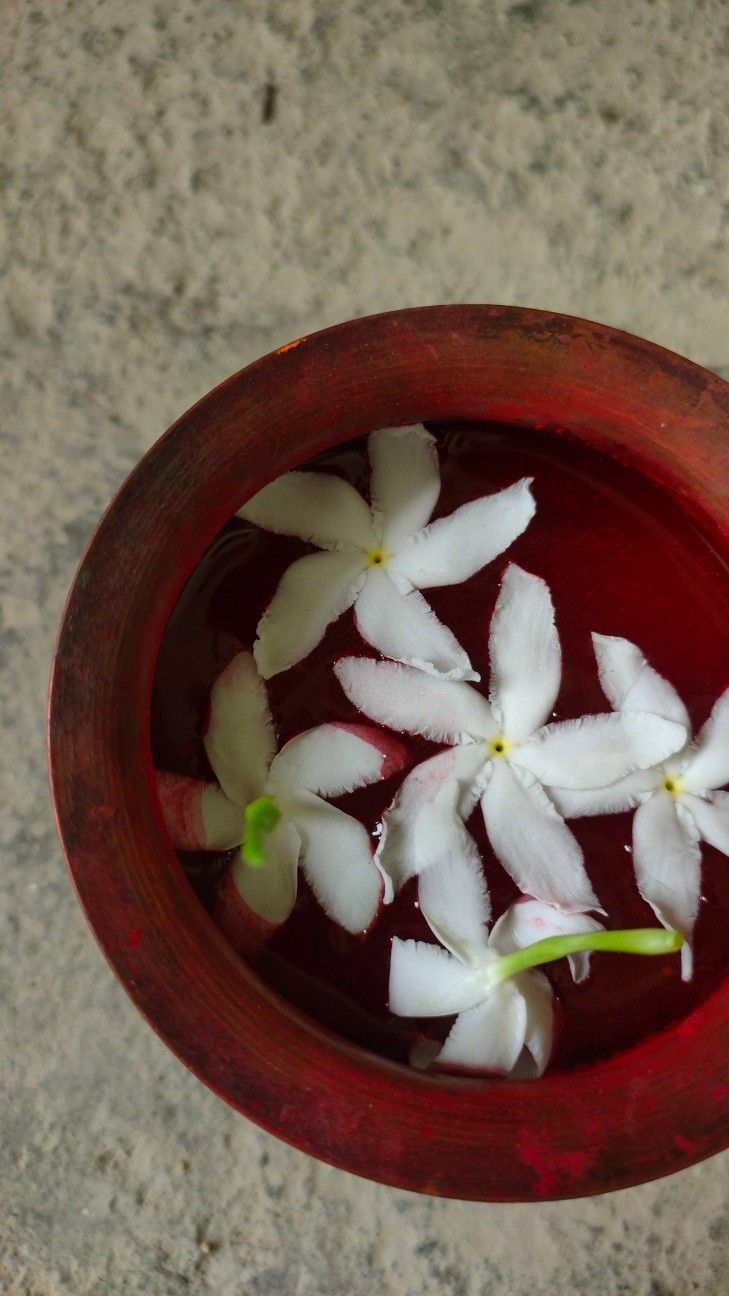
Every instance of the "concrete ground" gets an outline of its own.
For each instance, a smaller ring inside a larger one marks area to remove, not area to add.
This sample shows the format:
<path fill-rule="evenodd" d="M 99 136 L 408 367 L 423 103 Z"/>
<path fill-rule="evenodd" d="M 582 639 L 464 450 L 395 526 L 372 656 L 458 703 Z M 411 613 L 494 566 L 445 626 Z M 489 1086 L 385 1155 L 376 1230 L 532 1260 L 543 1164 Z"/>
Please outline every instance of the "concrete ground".
<path fill-rule="evenodd" d="M 2 518 L 2 879 L 0 1121 L 0 1291 L 7 1296 L 386 1296 L 719 1295 L 729 1290 L 729 1224 L 726 1155 L 658 1184 L 574 1204 L 485 1207 L 418 1198 L 348 1177 L 283 1146 L 232 1113 L 179 1066 L 128 1002 L 94 945 L 65 876 L 48 805 L 43 744 L 44 700 L 54 631 L 82 546 L 102 508 L 137 459 L 178 413 L 230 372 L 287 339 L 351 316 L 409 304 L 461 301 L 514 302 L 584 314 L 641 333 L 713 367 L 729 366 L 729 138 L 726 97 L 729 14 L 723 2 L 432 0 L 133 0 L 2 0 L 1 176 Z"/>

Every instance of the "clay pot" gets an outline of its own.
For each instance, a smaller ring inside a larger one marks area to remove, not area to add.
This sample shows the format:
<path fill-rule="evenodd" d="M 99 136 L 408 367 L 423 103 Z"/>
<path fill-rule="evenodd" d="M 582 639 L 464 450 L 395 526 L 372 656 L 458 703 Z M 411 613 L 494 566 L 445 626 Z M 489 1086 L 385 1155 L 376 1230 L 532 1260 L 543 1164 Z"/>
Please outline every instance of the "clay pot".
<path fill-rule="evenodd" d="M 64 615 L 53 673 L 50 709 L 50 762 L 56 814 L 69 868 L 89 921 L 114 970 L 144 1015 L 178 1056 L 212 1089 L 261 1126 L 317 1157 L 364 1176 L 413 1190 L 475 1200 L 537 1200 L 604 1192 L 676 1171 L 729 1145 L 729 980 L 708 996 L 688 1018 L 606 1061 L 529 1082 L 424 1075 L 367 1053 L 318 1026 L 266 986 L 232 950 L 193 894 L 164 830 L 153 786 L 150 740 L 150 694 L 162 633 L 182 586 L 220 527 L 243 502 L 276 476 L 338 442 L 382 426 L 430 420 L 471 419 L 561 429 L 641 469 L 697 516 L 725 551 L 729 540 L 729 385 L 688 361 L 634 337 L 582 320 L 529 310 L 480 305 L 407 310 L 351 322 L 291 343 L 230 378 L 180 419 L 143 458 L 102 519 L 82 562 Z"/>

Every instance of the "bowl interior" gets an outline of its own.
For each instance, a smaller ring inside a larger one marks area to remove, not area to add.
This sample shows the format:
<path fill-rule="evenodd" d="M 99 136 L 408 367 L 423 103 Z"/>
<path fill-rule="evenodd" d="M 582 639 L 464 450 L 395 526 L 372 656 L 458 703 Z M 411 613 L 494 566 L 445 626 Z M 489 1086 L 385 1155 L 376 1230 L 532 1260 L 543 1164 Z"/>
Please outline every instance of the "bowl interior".
<path fill-rule="evenodd" d="M 51 767 L 57 816 L 74 881 L 100 944 L 142 1011 L 183 1060 L 228 1101 L 278 1135 L 349 1170 L 418 1190 L 479 1199 L 533 1199 L 603 1191 L 672 1171 L 726 1145 L 726 986 L 718 985 L 674 1025 L 596 1063 L 553 1073 L 536 1084 L 421 1076 L 333 1034 L 269 987 L 233 953 L 185 881 L 164 830 L 152 785 L 150 702 L 160 643 L 181 591 L 209 544 L 242 502 L 279 473 L 347 439 L 393 423 L 475 421 L 565 434 L 641 472 L 697 526 L 719 563 L 726 553 L 726 385 L 698 368 L 647 343 L 582 321 L 518 310 L 466 307 L 426 309 L 359 321 L 301 341 L 238 374 L 185 415 L 142 462 L 107 513 L 84 559 L 65 614 L 55 666 L 51 702 Z"/>

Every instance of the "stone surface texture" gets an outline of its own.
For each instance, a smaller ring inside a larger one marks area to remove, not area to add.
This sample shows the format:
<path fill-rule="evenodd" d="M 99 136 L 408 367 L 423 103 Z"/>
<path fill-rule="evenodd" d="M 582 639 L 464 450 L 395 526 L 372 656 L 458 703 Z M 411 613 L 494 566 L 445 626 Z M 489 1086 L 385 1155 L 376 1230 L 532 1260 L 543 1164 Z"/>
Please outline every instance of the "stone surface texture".
<path fill-rule="evenodd" d="M 729 1290 L 729 1226 L 726 1155 L 659 1183 L 598 1199 L 541 1206 L 481 1206 L 422 1199 L 348 1177 L 283 1146 L 232 1113 L 177 1063 L 127 1001 L 93 942 L 64 873 L 45 788 L 44 704 L 54 633 L 77 561 L 97 516 L 138 458 L 178 413 L 230 372 L 292 337 L 359 314 L 406 305 L 456 301 L 508 302 L 560 309 L 626 327 L 719 369 L 729 364 L 729 131 L 726 96 L 729 14 L 723 1 L 666 2 L 363 0 L 1 0 L 0 244 L 2 667 L 0 979 L 0 1292 L 10 1296 L 356 1296 L 546 1296 L 567 1291 L 596 1296 L 719 1296 Z"/>

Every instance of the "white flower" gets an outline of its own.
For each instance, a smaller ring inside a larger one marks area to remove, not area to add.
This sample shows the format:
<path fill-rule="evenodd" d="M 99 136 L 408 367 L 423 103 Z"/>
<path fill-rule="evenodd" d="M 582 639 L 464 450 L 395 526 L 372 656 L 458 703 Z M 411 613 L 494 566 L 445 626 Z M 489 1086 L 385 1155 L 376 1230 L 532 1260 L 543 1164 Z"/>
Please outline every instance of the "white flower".
<path fill-rule="evenodd" d="M 239 652 L 213 684 L 205 750 L 219 784 L 211 784 L 166 773 L 156 774 L 162 812 L 173 843 L 181 849 L 221 851 L 241 845 L 251 824 L 251 810 L 271 826 L 265 827 L 264 867 L 251 867 L 241 853 L 233 867 L 234 880 L 241 897 L 255 914 L 271 924 L 281 924 L 290 914 L 296 898 L 298 863 L 326 913 L 350 932 L 363 931 L 371 924 L 383 897 L 384 880 L 371 852 L 370 840 L 363 824 L 323 800 L 383 779 L 403 766 L 404 752 L 389 736 L 363 726 L 321 725 L 290 740 L 278 754 L 265 689 L 250 653 Z"/>
<path fill-rule="evenodd" d="M 382 654 L 447 678 L 479 678 L 452 632 L 441 623 L 419 591 L 424 588 L 456 584 L 466 580 L 504 550 L 523 532 L 536 510 L 526 478 L 499 493 L 470 502 L 448 516 L 427 525 L 440 492 L 440 475 L 434 438 L 421 427 L 377 430 L 368 437 L 371 507 L 348 482 L 331 474 L 293 471 L 265 487 L 239 511 L 239 516 L 268 530 L 311 542 L 326 552 L 306 555 L 289 566 L 258 626 L 254 655 L 261 675 L 268 679 L 306 657 L 321 640 L 328 625 L 354 604 L 356 624 L 363 638 Z"/>
<path fill-rule="evenodd" d="M 692 968 L 691 939 L 700 901 L 701 839 L 729 856 L 729 793 L 717 791 L 729 782 L 729 688 L 720 697 L 695 741 L 690 739 L 690 720 L 684 704 L 672 686 L 649 665 L 639 648 L 626 639 L 593 634 L 601 686 L 616 711 L 626 716 L 638 710 L 651 712 L 683 726 L 689 740 L 675 755 L 598 790 L 562 792 L 558 796 L 559 809 L 568 817 L 621 812 L 637 807 L 633 823 L 633 858 L 638 889 L 665 928 L 682 932 L 686 942 L 682 950 L 683 979 L 690 979 Z"/>
<path fill-rule="evenodd" d="M 554 1016 L 552 991 L 548 980 L 540 971 L 526 971 L 501 982 L 493 977 L 501 956 L 529 946 L 548 936 L 603 930 L 600 924 L 584 914 L 566 916 L 534 899 L 518 902 L 503 914 L 488 937 L 486 904 L 471 893 L 459 918 L 450 913 L 448 923 L 433 922 L 435 933 L 446 947 L 397 938 L 393 939 L 388 1004 L 395 1015 L 419 1018 L 458 1015 L 442 1047 L 416 1045 L 411 1054 L 411 1064 L 422 1067 L 434 1062 L 440 1067 L 513 1075 L 523 1078 L 540 1076 L 547 1066 L 552 1049 Z M 457 874 L 448 879 L 446 870 L 431 870 L 442 876 L 444 897 L 450 902 L 459 889 Z M 580 954 L 580 980 L 587 972 L 587 955 Z"/>
<path fill-rule="evenodd" d="M 511 564 L 504 575 L 490 631 L 491 687 L 490 702 L 467 683 L 434 679 L 406 666 L 349 657 L 341 659 L 334 669 L 346 694 L 366 715 L 390 727 L 451 744 L 451 748 L 416 767 L 406 779 L 385 818 L 378 859 L 398 887 L 412 874 L 420 874 L 420 904 L 427 912 L 430 872 L 447 858 L 458 864 L 464 887 L 481 869 L 477 848 L 463 825 L 479 799 L 492 848 L 521 891 L 571 913 L 598 907 L 578 843 L 553 804 L 550 792 L 554 787 L 593 788 L 654 764 L 685 744 L 685 724 L 642 711 L 603 714 L 547 725 L 560 685 L 561 657 L 550 594 L 545 582 Z"/>

